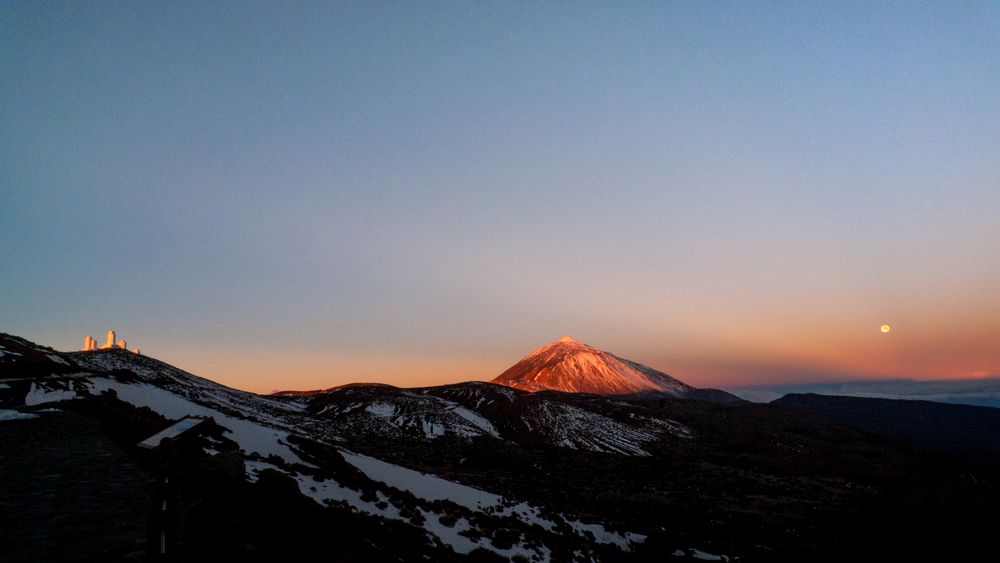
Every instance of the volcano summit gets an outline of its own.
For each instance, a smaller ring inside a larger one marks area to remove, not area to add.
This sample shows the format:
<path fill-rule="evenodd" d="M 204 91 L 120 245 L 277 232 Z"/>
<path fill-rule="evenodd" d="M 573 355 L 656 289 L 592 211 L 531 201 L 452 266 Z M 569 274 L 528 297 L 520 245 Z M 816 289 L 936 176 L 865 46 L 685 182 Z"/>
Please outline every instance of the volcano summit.
<path fill-rule="evenodd" d="M 677 379 L 644 365 L 624 359 L 566 336 L 539 348 L 491 381 L 495 383 L 531 392 L 547 390 L 605 395 L 622 395 L 644 393 L 660 393 L 675 397 L 688 398 L 699 390 Z"/>

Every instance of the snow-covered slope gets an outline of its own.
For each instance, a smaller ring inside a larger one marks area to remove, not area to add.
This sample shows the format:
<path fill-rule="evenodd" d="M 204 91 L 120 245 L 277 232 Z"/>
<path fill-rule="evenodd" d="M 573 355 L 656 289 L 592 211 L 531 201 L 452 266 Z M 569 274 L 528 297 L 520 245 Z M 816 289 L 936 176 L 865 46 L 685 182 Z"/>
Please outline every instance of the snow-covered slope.
<path fill-rule="evenodd" d="M 484 437 L 498 439 L 500 435 L 491 422 L 476 412 L 448 399 L 417 391 L 378 385 L 374 386 L 352 386 L 335 389 L 315 396 L 310 401 L 310 413 L 342 434 L 346 433 L 376 437 L 427 440 L 435 440 L 441 437 L 452 437 L 462 439 Z"/>
<path fill-rule="evenodd" d="M 496 383 L 532 392 L 546 390 L 607 395 L 619 395 L 654 392 L 684 398 L 695 389 L 672 377 L 646 366 L 621 358 L 578 341 L 570 337 L 564 337 L 534 351 L 492 381 Z"/>
<path fill-rule="evenodd" d="M 604 414 L 558 401 L 531 401 L 520 418 L 529 433 L 543 437 L 544 442 L 558 447 L 633 456 L 649 456 L 643 445 L 658 441 L 664 434 L 683 439 L 691 438 L 690 431 L 680 423 L 666 419 L 641 416 L 631 412 L 628 421 L 618 421 Z"/>
<path fill-rule="evenodd" d="M 633 456 L 648 456 L 645 445 L 662 440 L 688 440 L 693 435 L 684 425 L 638 403 L 612 402 L 604 399 L 575 401 L 573 396 L 538 395 L 485 382 L 469 382 L 438 387 L 402 389 L 384 385 L 350 386 L 331 390 L 300 398 L 316 419 L 315 430 L 330 432 L 329 440 L 386 439 L 430 443 L 443 441 L 482 442 L 485 448 L 492 441 L 505 441 L 533 447 L 542 446 Z"/>

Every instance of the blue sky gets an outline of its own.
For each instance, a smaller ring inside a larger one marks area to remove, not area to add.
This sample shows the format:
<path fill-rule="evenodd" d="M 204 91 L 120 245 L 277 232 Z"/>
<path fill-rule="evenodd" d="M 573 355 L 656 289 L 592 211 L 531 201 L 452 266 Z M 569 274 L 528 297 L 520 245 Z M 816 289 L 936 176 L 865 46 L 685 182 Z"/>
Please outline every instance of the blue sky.
<path fill-rule="evenodd" d="M 3 2 L 0 16 L 0 329 L 68 350 L 112 327 L 155 356 L 231 385 L 256 390 L 321 387 L 362 379 L 409 385 L 491 377 L 540 344 L 567 334 L 701 385 L 729 385 L 870 376 L 948 377 L 1000 372 L 1000 227 L 1000 5 L 993 3 L 301 3 L 47 4 Z M 895 329 L 884 337 L 876 330 L 885 321 Z"/>

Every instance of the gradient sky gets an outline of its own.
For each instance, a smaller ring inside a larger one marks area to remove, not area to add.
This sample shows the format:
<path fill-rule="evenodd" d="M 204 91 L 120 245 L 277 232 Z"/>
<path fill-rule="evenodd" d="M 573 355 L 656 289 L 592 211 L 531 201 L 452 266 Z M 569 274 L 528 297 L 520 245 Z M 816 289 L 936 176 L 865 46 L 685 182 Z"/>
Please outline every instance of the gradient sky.
<path fill-rule="evenodd" d="M 0 329 L 61 349 L 75 349 L 112 328 L 150 355 L 232 386 L 256 391 L 321 388 L 358 380 L 417 385 L 491 378 L 541 344 L 566 334 L 704 387 L 879 377 L 941 378 L 1000 374 L 1000 3 L 435 2 L 377 3 L 79 3 L 0 2 Z"/>

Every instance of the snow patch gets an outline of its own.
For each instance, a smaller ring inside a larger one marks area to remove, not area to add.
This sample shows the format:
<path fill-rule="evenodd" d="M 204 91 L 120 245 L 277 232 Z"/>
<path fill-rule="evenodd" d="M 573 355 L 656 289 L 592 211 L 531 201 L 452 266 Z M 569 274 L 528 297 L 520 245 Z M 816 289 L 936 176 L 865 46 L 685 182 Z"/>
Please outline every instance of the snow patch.
<path fill-rule="evenodd" d="M 32 383 L 28 393 L 24 399 L 25 406 L 32 406 L 47 403 L 73 399 L 77 397 L 76 391 L 69 389 L 50 389 L 43 387 L 36 383 Z"/>
<path fill-rule="evenodd" d="M 689 549 L 685 550 L 681 549 L 677 549 L 671 554 L 675 557 L 682 557 L 689 556 L 694 559 L 710 561 L 731 561 L 730 557 L 726 555 L 718 555 L 706 552 L 696 549 Z"/>
<path fill-rule="evenodd" d="M 434 439 L 445 434 L 445 430 L 443 425 L 424 420 L 422 422 L 422 428 L 425 435 L 428 439 Z"/>
<path fill-rule="evenodd" d="M 645 535 L 629 532 L 622 534 L 615 533 L 608 530 L 602 525 L 598 524 L 588 524 L 578 521 L 573 521 L 567 520 L 567 523 L 576 531 L 578 535 L 583 535 L 584 532 L 589 532 L 594 536 L 596 543 L 609 544 L 613 544 L 625 551 L 629 551 L 632 544 L 642 543 L 647 539 Z"/>
<path fill-rule="evenodd" d="M 388 417 L 393 416 L 397 411 L 396 406 L 388 403 L 372 403 L 365 408 L 366 411 L 377 416 Z"/>
<path fill-rule="evenodd" d="M 496 438 L 500 438 L 500 435 L 490 421 L 478 414 L 470 410 L 460 406 L 456 406 L 453 410 L 454 413 L 460 416 L 488 434 Z"/>
<path fill-rule="evenodd" d="M 69 366 L 71 364 L 61 357 L 57 355 L 51 353 L 46 356 L 52 361 L 56 363 L 58 363 Z"/>
<path fill-rule="evenodd" d="M 22 354 L 20 353 L 9 351 L 2 347 L 0 347 L 0 357 L 3 357 L 4 355 L 17 356 L 22 356 Z"/>
<path fill-rule="evenodd" d="M 473 510 L 480 510 L 498 505 L 503 497 L 434 476 L 392 464 L 364 455 L 340 451 L 346 461 L 360 470 L 370 478 L 396 488 L 410 492 L 416 496 L 428 500 L 446 500 Z"/>
<path fill-rule="evenodd" d="M 6 421 L 37 418 L 40 416 L 32 413 L 25 413 L 14 410 L 0 409 L 0 422 Z"/>

